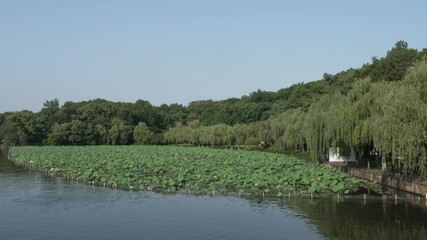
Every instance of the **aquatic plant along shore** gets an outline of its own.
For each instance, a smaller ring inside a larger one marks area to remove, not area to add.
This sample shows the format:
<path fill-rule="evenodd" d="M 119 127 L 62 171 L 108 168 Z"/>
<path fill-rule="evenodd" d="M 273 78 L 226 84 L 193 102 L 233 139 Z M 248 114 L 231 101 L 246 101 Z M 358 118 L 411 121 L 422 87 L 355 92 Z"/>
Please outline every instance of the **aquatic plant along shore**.
<path fill-rule="evenodd" d="M 355 178 L 334 169 L 330 169 L 320 165 L 306 162 L 289 156 L 273 153 L 175 146 L 59 146 L 28 147 L 15 147 L 11 149 L 10 156 L 15 163 L 34 170 L 39 170 L 51 175 L 61 176 L 65 179 L 84 182 L 89 184 L 133 190 L 149 190 L 165 192 L 187 191 L 197 193 L 233 192 L 240 194 L 267 195 L 281 196 L 288 193 L 299 194 L 348 194 L 373 183 Z"/>

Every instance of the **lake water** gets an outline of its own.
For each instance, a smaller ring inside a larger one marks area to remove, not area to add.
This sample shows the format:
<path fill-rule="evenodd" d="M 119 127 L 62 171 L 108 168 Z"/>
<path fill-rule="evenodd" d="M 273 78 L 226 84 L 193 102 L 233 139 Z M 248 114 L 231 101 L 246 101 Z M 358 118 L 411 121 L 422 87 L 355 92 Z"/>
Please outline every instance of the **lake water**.
<path fill-rule="evenodd" d="M 373 197 L 365 201 L 361 198 L 356 197 L 349 199 L 333 197 L 311 199 L 307 198 L 253 199 L 240 198 L 236 196 L 198 196 L 182 194 L 169 195 L 151 192 L 129 192 L 65 181 L 60 178 L 50 177 L 34 172 L 29 172 L 6 161 L 4 154 L 0 158 L 0 239 L 100 239 L 104 240 L 111 239 L 388 239 L 427 239 L 427 212 L 424 200 L 416 197 L 395 201 L 390 196 L 388 200 Z"/>

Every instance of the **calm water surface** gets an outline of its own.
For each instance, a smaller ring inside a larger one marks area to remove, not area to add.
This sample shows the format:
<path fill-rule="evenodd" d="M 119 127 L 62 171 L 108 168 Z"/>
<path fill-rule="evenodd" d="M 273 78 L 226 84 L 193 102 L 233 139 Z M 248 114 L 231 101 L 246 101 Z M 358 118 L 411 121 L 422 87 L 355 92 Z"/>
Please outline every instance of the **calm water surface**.
<path fill-rule="evenodd" d="M 0 239 L 159 239 L 427 239 L 427 214 L 423 202 L 417 205 L 404 201 L 399 202 L 370 200 L 366 203 L 361 199 L 343 200 L 339 201 L 335 198 L 324 198 L 320 199 L 298 198 L 269 200 L 245 199 L 234 196 L 191 196 L 182 194 L 170 195 L 147 192 L 130 192 L 99 187 L 94 187 L 74 182 L 66 182 L 59 178 L 49 177 L 17 167 L 5 159 L 4 155 L 0 159 Z"/>

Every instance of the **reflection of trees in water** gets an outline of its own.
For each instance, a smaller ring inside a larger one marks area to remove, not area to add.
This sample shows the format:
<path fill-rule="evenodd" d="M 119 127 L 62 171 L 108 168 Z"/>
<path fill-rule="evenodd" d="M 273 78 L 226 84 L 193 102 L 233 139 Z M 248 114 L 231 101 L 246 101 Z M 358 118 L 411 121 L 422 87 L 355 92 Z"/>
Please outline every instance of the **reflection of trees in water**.
<path fill-rule="evenodd" d="M 297 199 L 291 200 L 291 204 L 301 209 L 309 220 L 318 227 L 320 233 L 326 237 L 334 239 L 359 239 L 357 240 L 385 239 L 389 240 L 396 239 L 425 239 L 427 235 L 427 212 L 423 209 L 407 203 L 399 203 L 395 206 L 394 202 L 380 201 L 371 202 L 369 201 L 365 204 L 361 201 L 352 201 L 348 200 L 340 202 L 333 198 L 309 200 L 311 199 Z"/>
<path fill-rule="evenodd" d="M 25 169 L 16 165 L 12 162 L 7 159 L 7 157 L 8 149 L 5 147 L 0 147 L 0 174 L 1 172 L 6 173 L 13 173 L 25 171 L 23 170 Z"/>

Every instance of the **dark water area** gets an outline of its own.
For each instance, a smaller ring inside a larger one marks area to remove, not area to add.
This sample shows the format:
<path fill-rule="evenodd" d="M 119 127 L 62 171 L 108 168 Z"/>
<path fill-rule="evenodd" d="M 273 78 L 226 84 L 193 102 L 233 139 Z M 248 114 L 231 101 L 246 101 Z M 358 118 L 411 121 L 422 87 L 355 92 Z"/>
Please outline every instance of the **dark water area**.
<path fill-rule="evenodd" d="M 424 199 L 415 198 L 411 200 L 407 198 L 396 201 L 391 197 L 387 200 L 376 197 L 365 200 L 359 197 L 346 198 L 328 197 L 309 199 L 311 198 L 250 199 L 234 196 L 208 195 L 198 196 L 182 194 L 169 195 L 151 192 L 131 192 L 87 185 L 75 182 L 68 182 L 56 177 L 49 177 L 36 172 L 30 172 L 11 163 L 3 152 L 0 158 L 0 239 L 149 239 L 427 239 L 427 213 Z"/>

